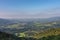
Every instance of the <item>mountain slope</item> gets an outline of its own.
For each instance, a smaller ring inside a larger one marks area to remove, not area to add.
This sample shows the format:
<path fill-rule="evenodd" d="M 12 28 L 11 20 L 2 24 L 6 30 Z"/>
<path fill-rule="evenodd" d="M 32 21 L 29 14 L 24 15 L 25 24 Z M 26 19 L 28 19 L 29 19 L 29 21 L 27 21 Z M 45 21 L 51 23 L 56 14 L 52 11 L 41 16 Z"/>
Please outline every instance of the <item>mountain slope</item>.
<path fill-rule="evenodd" d="M 12 20 L 8 19 L 4 19 L 0 18 L 0 26 L 5 26 L 6 25 L 16 23 Z"/>
<path fill-rule="evenodd" d="M 19 40 L 19 37 L 16 36 L 12 34 L 10 34 L 3 32 L 0 31 L 0 40 Z"/>

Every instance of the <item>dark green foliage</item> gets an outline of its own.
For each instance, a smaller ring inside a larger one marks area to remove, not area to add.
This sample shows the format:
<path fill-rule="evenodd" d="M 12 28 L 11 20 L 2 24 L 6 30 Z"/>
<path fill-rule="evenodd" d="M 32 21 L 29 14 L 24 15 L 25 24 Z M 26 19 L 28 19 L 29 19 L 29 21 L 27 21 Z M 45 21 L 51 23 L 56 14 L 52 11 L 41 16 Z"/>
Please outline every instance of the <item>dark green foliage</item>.
<path fill-rule="evenodd" d="M 60 35 L 55 35 L 57 36 L 52 36 L 44 37 L 37 40 L 60 40 Z"/>
<path fill-rule="evenodd" d="M 29 38 L 27 37 L 28 38 L 20 37 L 20 40 L 38 40 L 38 39 L 30 37 Z"/>
<path fill-rule="evenodd" d="M 20 37 L 20 40 L 60 40 L 60 35 L 53 35 L 51 36 L 43 37 L 38 39 L 34 38 L 30 38 L 32 37 L 28 38 Z"/>
<path fill-rule="evenodd" d="M 20 40 L 17 36 L 10 34 L 4 32 L 0 32 L 0 40 Z"/>

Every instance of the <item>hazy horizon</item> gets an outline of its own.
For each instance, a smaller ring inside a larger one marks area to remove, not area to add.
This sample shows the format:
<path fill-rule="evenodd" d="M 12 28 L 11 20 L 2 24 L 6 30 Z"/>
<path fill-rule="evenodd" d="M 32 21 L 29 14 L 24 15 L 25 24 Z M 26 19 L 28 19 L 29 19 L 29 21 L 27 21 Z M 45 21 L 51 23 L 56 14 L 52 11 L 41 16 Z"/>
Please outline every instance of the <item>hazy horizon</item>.
<path fill-rule="evenodd" d="M 60 15 L 60 0 L 0 0 L 0 18 L 46 18 L 55 17 L 59 17 Z"/>

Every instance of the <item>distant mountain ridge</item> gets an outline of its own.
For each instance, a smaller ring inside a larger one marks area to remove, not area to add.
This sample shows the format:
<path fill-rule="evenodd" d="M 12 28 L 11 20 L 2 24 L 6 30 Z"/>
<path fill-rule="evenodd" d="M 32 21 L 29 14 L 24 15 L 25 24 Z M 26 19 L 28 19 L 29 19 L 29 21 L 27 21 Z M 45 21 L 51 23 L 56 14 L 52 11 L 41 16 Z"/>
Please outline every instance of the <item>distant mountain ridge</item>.
<path fill-rule="evenodd" d="M 0 26 L 11 24 L 16 23 L 12 20 L 0 18 Z"/>
<path fill-rule="evenodd" d="M 25 23 L 23 22 L 37 22 L 44 23 L 48 22 L 59 21 L 60 19 L 60 17 L 53 17 L 49 18 L 45 18 L 41 19 L 42 18 L 37 18 L 31 19 L 33 18 L 29 19 L 6 19 L 0 18 L 0 25 L 4 25 L 17 23 L 21 22 Z"/>
<path fill-rule="evenodd" d="M 17 19 L 11 19 L 16 21 L 14 22 L 28 22 L 37 21 L 42 23 L 47 22 L 58 21 L 60 20 L 60 17 L 53 17 L 49 18 L 31 18 L 19 19 L 21 18 Z"/>

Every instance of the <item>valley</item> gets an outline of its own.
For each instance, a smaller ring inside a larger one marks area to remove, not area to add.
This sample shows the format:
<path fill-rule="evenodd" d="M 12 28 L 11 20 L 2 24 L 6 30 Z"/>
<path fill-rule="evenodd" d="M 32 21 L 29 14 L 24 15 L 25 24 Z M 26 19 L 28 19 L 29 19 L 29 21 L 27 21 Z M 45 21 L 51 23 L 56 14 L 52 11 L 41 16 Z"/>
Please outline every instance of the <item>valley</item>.
<path fill-rule="evenodd" d="M 35 20 L 35 19 L 32 20 L 32 19 L 24 19 L 24 21 L 19 21 L 19 20 L 13 21 L 13 20 L 8 20 L 9 22 L 6 21 L 7 19 L 5 19 L 5 22 L 4 22 L 4 19 L 2 19 L 2 21 L 0 20 L 2 22 L 2 25 L 0 25 L 0 30 L 1 32 L 4 32 L 9 34 L 12 34 L 18 37 L 25 37 L 25 38 L 36 38 L 36 39 L 43 38 L 43 37 L 53 36 L 53 35 L 56 36 L 56 35 L 60 35 L 60 19 L 56 20 L 47 21 L 47 22 L 41 22 L 39 21 L 40 19 L 37 19 Z M 4 25 L 3 23 L 5 23 Z M 50 18 L 51 19 L 51 18 Z M 55 19 L 55 18 L 54 19 Z M 22 20 L 22 19 L 21 19 Z M 45 20 L 46 20 L 46 19 Z M 1 23 L 0 23 L 1 24 Z"/>

